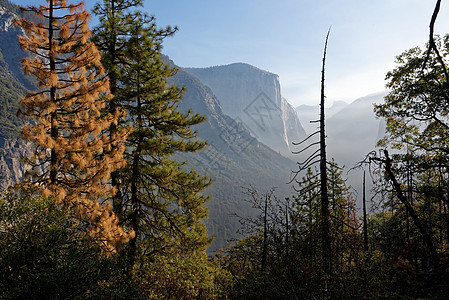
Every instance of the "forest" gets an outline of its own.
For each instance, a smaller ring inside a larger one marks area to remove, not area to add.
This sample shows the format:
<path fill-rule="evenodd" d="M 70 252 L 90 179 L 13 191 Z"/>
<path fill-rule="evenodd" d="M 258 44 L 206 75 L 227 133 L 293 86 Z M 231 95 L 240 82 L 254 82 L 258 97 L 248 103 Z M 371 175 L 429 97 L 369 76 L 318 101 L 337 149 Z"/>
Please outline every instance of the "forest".
<path fill-rule="evenodd" d="M 22 62 L 23 71 L 36 88 L 27 91 L 12 77 L 0 77 L 0 132 L 5 136 L 19 136 L 32 146 L 31 155 L 23 158 L 28 170 L 25 178 L 2 193 L 0 199 L 0 299 L 449 299 L 449 73 L 448 69 L 449 37 L 433 35 L 441 0 L 437 1 L 432 19 L 428 44 L 410 49 L 397 56 L 396 67 L 386 75 L 388 93 L 383 102 L 373 106 L 375 114 L 386 121 L 386 135 L 354 168 L 363 169 L 363 209 L 358 211 L 352 190 L 346 183 L 342 167 L 326 156 L 325 105 L 326 38 L 321 69 L 320 129 L 310 137 L 320 137 L 314 144 L 309 138 L 296 144 L 312 154 L 299 164 L 293 178 L 294 194 L 280 200 L 273 189 L 263 192 L 244 186 L 245 193 L 255 212 L 253 217 L 240 216 L 240 238 L 229 241 L 227 246 L 211 255 L 206 251 L 211 242 L 204 220 L 208 215 L 206 189 L 214 182 L 175 158 L 177 154 L 200 152 L 208 143 L 199 139 L 194 127 L 205 121 L 205 117 L 191 110 L 183 111 L 178 107 L 185 91 L 168 81 L 178 70 L 163 60 L 162 41 L 176 33 L 177 27 L 158 28 L 155 17 L 142 12 L 142 0 L 101 0 L 92 11 L 100 21 L 91 31 L 89 24 L 90 15 L 82 2 L 73 5 L 65 0 L 47 0 L 45 5 L 24 7 L 14 25 L 24 32 L 19 38 L 20 47 L 29 55 Z M 367 199 L 365 184 L 373 181 L 374 199 Z M 0 69 L 6 67 L 0 55 Z M 17 111 L 20 120 L 10 116 Z"/>

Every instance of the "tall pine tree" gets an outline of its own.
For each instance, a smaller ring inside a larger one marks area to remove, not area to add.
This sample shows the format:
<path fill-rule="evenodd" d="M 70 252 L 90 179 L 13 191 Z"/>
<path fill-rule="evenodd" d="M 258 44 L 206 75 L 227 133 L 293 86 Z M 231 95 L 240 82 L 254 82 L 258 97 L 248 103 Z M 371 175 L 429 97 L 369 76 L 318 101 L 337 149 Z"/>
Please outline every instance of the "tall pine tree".
<path fill-rule="evenodd" d="M 124 65 L 128 65 L 129 58 L 126 55 L 125 46 L 129 38 L 129 27 L 135 17 L 134 13 L 129 12 L 129 9 L 136 6 L 142 5 L 141 0 L 108 0 L 103 2 L 103 4 L 99 3 L 94 7 L 94 13 L 99 16 L 101 25 L 93 30 L 94 34 L 92 39 L 100 50 L 102 55 L 101 61 L 106 71 L 110 84 L 110 93 L 115 96 L 107 101 L 107 110 L 112 113 L 118 109 L 123 109 L 124 100 L 125 101 L 123 93 L 119 86 L 123 77 L 122 69 Z M 111 173 L 111 181 L 112 185 L 117 192 L 113 197 L 113 211 L 122 219 L 122 209 L 123 203 L 122 198 L 122 187 L 120 183 L 119 172 L 115 171 Z M 109 135 L 113 136 L 120 130 L 129 130 L 123 124 L 125 118 L 119 119 L 120 124 L 112 123 L 109 128 Z"/>
<path fill-rule="evenodd" d="M 128 163 L 123 173 L 125 207 L 129 207 L 126 214 L 130 227 L 140 234 L 130 242 L 132 254 L 139 238 L 144 251 L 158 253 L 165 249 L 182 248 L 195 249 L 204 248 L 208 240 L 202 220 L 207 214 L 204 204 L 206 197 L 199 194 L 209 182 L 194 171 L 187 172 L 170 156 L 178 151 L 192 152 L 203 148 L 204 142 L 197 141 L 191 127 L 203 121 L 204 117 L 190 113 L 184 114 L 180 112 L 177 104 L 183 93 L 177 87 L 167 84 L 166 78 L 174 76 L 174 71 L 162 62 L 160 54 L 161 42 L 161 32 L 156 29 L 153 17 L 139 16 L 131 28 L 131 35 L 126 48 L 128 57 L 132 58 L 130 65 L 124 67 L 123 83 L 127 101 L 125 106 L 129 114 L 130 121 L 134 129 L 127 141 L 127 149 L 125 153 Z"/>
<path fill-rule="evenodd" d="M 35 144 L 34 154 L 28 161 L 32 167 L 25 184 L 39 186 L 44 196 L 54 196 L 56 204 L 75 209 L 84 229 L 104 243 L 107 250 L 113 250 L 116 244 L 128 240 L 133 235 L 124 231 L 118 224 L 118 219 L 112 212 L 109 202 L 100 203 L 111 191 L 109 182 L 111 172 L 124 165 L 123 155 L 124 147 L 123 142 L 124 134 L 107 135 L 106 131 L 112 124 L 116 124 L 121 114 L 118 109 L 104 114 L 105 102 L 111 98 L 109 91 L 109 83 L 100 62 L 100 54 L 95 45 L 89 41 L 91 33 L 88 27 L 89 13 L 84 10 L 83 3 L 68 5 L 65 0 L 47 0 L 48 6 L 21 8 L 26 11 L 31 11 L 40 17 L 41 23 L 21 19 L 16 21 L 16 25 L 23 28 L 25 35 L 19 38 L 20 46 L 31 53 L 31 57 L 24 59 L 22 63 L 25 73 L 33 75 L 37 78 L 39 91 L 29 92 L 20 102 L 20 113 L 29 119 L 29 124 L 23 127 L 22 136 Z"/>
<path fill-rule="evenodd" d="M 109 102 L 109 107 L 124 107 L 128 116 L 122 119 L 119 126 L 116 130 L 120 131 L 122 126 L 132 126 L 133 130 L 127 139 L 125 155 L 128 165 L 118 173 L 121 197 L 114 199 L 114 210 L 120 217 L 123 224 L 133 229 L 137 236 L 130 241 L 125 253 L 131 267 L 138 273 L 136 278 L 145 278 L 145 282 L 159 282 L 158 287 L 152 290 L 152 297 L 166 297 L 165 293 L 175 289 L 177 297 L 194 296 L 199 292 L 200 286 L 210 283 L 211 273 L 205 251 L 209 240 L 203 220 L 207 215 L 207 210 L 204 205 L 208 197 L 200 194 L 211 181 L 193 171 L 186 171 L 184 165 L 177 162 L 172 156 L 177 152 L 192 152 L 202 149 L 206 143 L 198 141 L 192 127 L 204 121 L 204 117 L 190 112 L 182 113 L 177 105 L 182 97 L 183 90 L 168 84 L 167 79 L 175 74 L 176 70 L 163 62 L 161 52 L 163 39 L 173 34 L 176 29 L 169 28 L 157 29 L 154 18 L 130 9 L 141 1 L 119 0 L 105 0 L 94 9 L 100 19 L 100 24 L 95 30 L 95 41 L 102 54 L 104 65 L 110 78 L 115 78 L 114 100 Z M 171 278 L 178 277 L 173 272 L 173 266 L 179 266 L 183 274 L 182 284 L 174 284 L 173 280 L 161 280 L 160 276 Z M 191 268 L 196 265 L 202 265 L 200 269 Z"/>

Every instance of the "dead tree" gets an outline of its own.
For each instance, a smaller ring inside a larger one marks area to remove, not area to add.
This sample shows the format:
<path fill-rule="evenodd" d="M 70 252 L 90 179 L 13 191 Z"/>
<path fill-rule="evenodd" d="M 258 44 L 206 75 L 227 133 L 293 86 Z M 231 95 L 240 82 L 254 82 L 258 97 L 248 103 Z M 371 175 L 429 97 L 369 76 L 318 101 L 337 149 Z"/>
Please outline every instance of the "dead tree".
<path fill-rule="evenodd" d="M 365 172 L 364 170 L 363 177 L 363 233 L 364 247 L 364 251 L 366 255 L 368 252 L 368 232 L 367 221 L 366 202 L 366 187 Z"/>
<path fill-rule="evenodd" d="M 327 34 L 324 50 L 322 66 L 321 87 L 320 116 L 320 180 L 321 184 L 320 188 L 321 192 L 321 203 L 322 249 L 322 257 L 324 265 L 324 270 L 326 275 L 331 275 L 331 259 L 330 257 L 331 253 L 330 226 L 330 222 L 329 201 L 327 185 L 327 166 L 325 134 L 325 95 L 324 91 L 325 83 L 324 85 L 325 77 L 325 65 L 327 50 L 328 39 L 330 31 L 330 29 Z"/>
<path fill-rule="evenodd" d="M 298 162 L 299 169 L 294 171 L 294 175 L 290 183 L 295 181 L 302 186 L 303 181 L 296 179 L 302 171 L 306 170 L 319 163 L 319 173 L 316 177 L 317 179 L 319 175 L 319 181 L 311 184 L 299 189 L 295 189 L 301 196 L 313 190 L 319 186 L 320 200 L 320 218 L 321 254 L 322 264 L 326 288 L 328 284 L 328 280 L 331 276 L 332 266 L 331 249 L 329 199 L 328 192 L 327 162 L 326 151 L 325 116 L 325 67 L 328 41 L 330 30 L 329 28 L 326 37 L 322 62 L 321 77 L 320 120 L 311 121 L 311 123 L 319 123 L 319 129 L 302 141 L 298 143 L 292 143 L 296 146 L 302 146 L 315 136 L 319 135 L 319 141 L 314 142 L 305 147 L 301 150 L 293 153 L 298 154 L 302 153 L 317 146 L 320 147 L 310 155 L 302 162 Z"/>

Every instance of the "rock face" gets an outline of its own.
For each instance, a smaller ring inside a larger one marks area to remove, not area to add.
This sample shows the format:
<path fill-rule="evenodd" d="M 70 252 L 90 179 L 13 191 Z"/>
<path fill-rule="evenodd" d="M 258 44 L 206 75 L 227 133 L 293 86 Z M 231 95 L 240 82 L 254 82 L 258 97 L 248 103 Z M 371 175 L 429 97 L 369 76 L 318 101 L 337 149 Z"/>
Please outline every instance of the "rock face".
<path fill-rule="evenodd" d="M 18 36 L 23 34 L 23 29 L 14 27 L 13 24 L 14 20 L 21 17 L 18 7 L 4 0 L 0 2 L 0 50 L 8 66 L 9 70 L 12 74 L 18 80 L 28 89 L 34 89 L 33 79 L 31 77 L 24 75 L 21 65 L 21 60 L 27 55 L 20 47 L 18 43 Z M 30 17 L 32 16 L 28 15 L 26 16 Z"/>
<path fill-rule="evenodd" d="M 25 54 L 20 48 L 18 42 L 18 35 L 22 34 L 22 30 L 14 27 L 13 24 L 14 19 L 18 18 L 20 13 L 17 6 L 16 6 L 4 0 L 0 2 L 0 109 L 1 113 L 0 118 L 0 188 L 4 189 L 22 179 L 24 174 L 24 168 L 22 162 L 22 154 L 31 152 L 31 147 L 18 138 L 18 129 L 21 125 L 21 121 L 16 116 L 16 106 L 20 98 L 27 88 L 32 88 L 32 84 L 23 74 L 20 63 Z"/>
<path fill-rule="evenodd" d="M 278 75 L 264 71 L 250 65 L 241 63 L 236 63 L 230 65 L 205 68 L 185 68 L 184 70 L 198 78 L 203 84 L 209 87 L 219 100 L 224 112 L 245 126 L 256 139 L 287 157 L 291 157 L 292 149 L 292 142 L 298 142 L 306 136 L 294 108 L 282 97 Z"/>
<path fill-rule="evenodd" d="M 25 172 L 23 163 L 22 162 L 22 154 L 30 154 L 31 149 L 30 145 L 26 145 L 20 139 L 6 138 L 0 137 L 0 189 L 5 189 L 9 186 L 14 184 L 22 180 Z"/>
<path fill-rule="evenodd" d="M 7 32 L 15 29 L 13 26 L 13 24 L 14 20 L 17 15 L 16 15 L 12 13 L 4 7 L 0 6 L 0 31 Z"/>
<path fill-rule="evenodd" d="M 179 155 L 178 159 L 187 161 L 187 167 L 192 168 L 203 174 L 212 178 L 215 183 L 204 192 L 212 197 L 207 205 L 209 209 L 209 217 L 206 223 L 210 234 L 214 236 L 214 243 L 208 248 L 210 252 L 223 247 L 230 239 L 238 237 L 237 232 L 240 227 L 239 218 L 234 215 L 244 216 L 253 215 L 257 213 L 246 200 L 248 196 L 243 193 L 245 188 L 252 187 L 261 193 L 267 192 L 273 187 L 277 187 L 276 194 L 281 200 L 290 195 L 290 187 L 287 183 L 291 175 L 291 171 L 295 166 L 295 162 L 281 155 L 254 138 L 244 124 L 225 114 L 221 104 L 209 88 L 203 85 L 201 81 L 181 69 L 171 81 L 178 86 L 184 85 L 186 89 L 180 108 L 184 111 L 190 109 L 206 116 L 207 121 L 197 127 L 199 138 L 208 141 L 209 146 L 204 150 L 197 153 Z"/>

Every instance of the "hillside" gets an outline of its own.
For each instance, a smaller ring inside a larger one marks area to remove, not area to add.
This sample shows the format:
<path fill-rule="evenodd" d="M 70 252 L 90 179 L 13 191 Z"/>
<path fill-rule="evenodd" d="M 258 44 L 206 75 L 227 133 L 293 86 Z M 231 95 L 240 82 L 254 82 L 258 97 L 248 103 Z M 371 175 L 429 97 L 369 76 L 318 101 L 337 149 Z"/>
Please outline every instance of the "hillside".
<path fill-rule="evenodd" d="M 220 103 L 209 88 L 204 86 L 199 80 L 181 69 L 178 74 L 173 78 L 173 82 L 178 85 L 184 85 L 186 89 L 181 108 L 185 110 L 190 108 L 195 112 L 201 113 L 207 117 L 207 121 L 197 128 L 200 139 L 208 141 L 209 145 L 205 150 L 196 154 L 187 155 L 179 158 L 188 160 L 188 167 L 194 168 L 200 172 L 209 176 L 214 180 L 214 184 L 205 192 L 212 197 L 207 206 L 209 207 L 209 218 L 207 222 L 210 233 L 214 235 L 215 241 L 210 250 L 223 247 L 228 240 L 237 236 L 236 232 L 241 227 L 238 218 L 232 216 L 236 214 L 243 216 L 253 214 L 254 211 L 249 203 L 244 200 L 248 197 L 242 193 L 245 187 L 252 187 L 261 192 L 266 192 L 273 187 L 277 187 L 277 197 L 286 197 L 290 195 L 290 188 L 287 184 L 292 170 L 295 166 L 295 162 L 282 156 L 254 138 L 243 124 L 224 114 Z"/>
<path fill-rule="evenodd" d="M 244 124 L 254 137 L 269 147 L 287 157 L 292 157 L 292 143 L 302 140 L 306 134 L 294 109 L 282 96 L 280 83 L 278 75 L 260 69 L 245 63 L 237 63 L 228 65 L 205 68 L 184 68 L 185 71 L 195 76 L 215 94 L 220 102 L 224 113 Z"/>
<path fill-rule="evenodd" d="M 228 240 L 237 236 L 236 233 L 240 226 L 238 218 L 232 217 L 233 214 L 247 215 L 252 213 L 252 208 L 245 200 L 242 187 L 253 187 L 262 192 L 268 191 L 272 187 L 277 186 L 279 195 L 283 197 L 289 195 L 289 188 L 286 184 L 290 175 L 290 171 L 294 166 L 294 162 L 280 155 L 255 139 L 241 123 L 224 114 L 220 104 L 210 89 L 206 87 L 196 78 L 182 70 L 172 79 L 175 84 L 187 86 L 181 109 L 191 109 L 196 112 L 206 115 L 208 121 L 197 128 L 201 139 L 207 140 L 209 144 L 208 148 L 200 153 L 177 158 L 181 160 L 188 160 L 186 168 L 193 168 L 213 178 L 215 182 L 206 192 L 212 197 L 208 205 L 209 209 L 209 216 L 207 223 L 210 233 L 216 237 L 211 249 L 223 247 Z M 13 5 L 7 9 L 0 7 L 0 36 L 4 41 L 0 46 L 0 144 L 2 148 L 0 156 L 0 172 L 1 184 L 3 188 L 21 179 L 23 175 L 23 166 L 21 162 L 21 156 L 23 152 L 30 151 L 18 138 L 18 134 L 22 121 L 16 115 L 18 101 L 27 89 L 34 89 L 33 85 L 22 72 L 20 66 L 20 61 L 25 55 L 18 47 L 17 36 L 21 32 L 10 26 L 17 12 Z"/>

